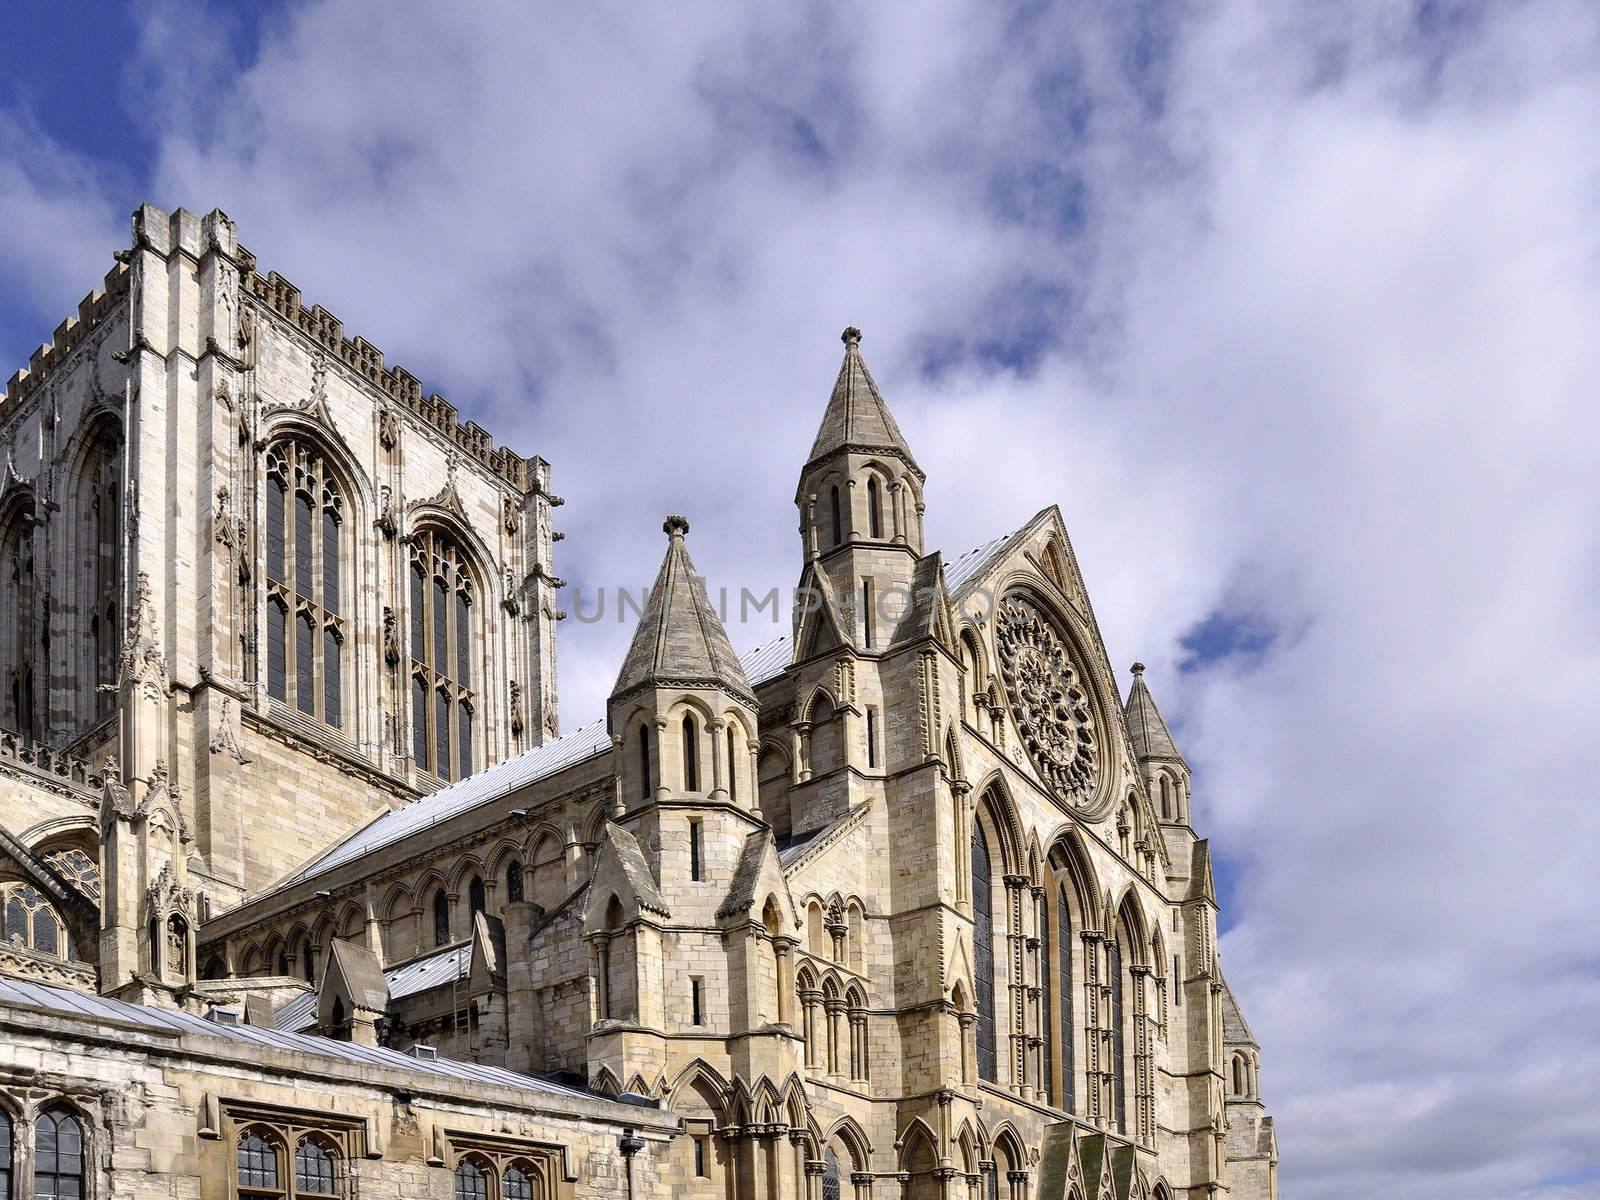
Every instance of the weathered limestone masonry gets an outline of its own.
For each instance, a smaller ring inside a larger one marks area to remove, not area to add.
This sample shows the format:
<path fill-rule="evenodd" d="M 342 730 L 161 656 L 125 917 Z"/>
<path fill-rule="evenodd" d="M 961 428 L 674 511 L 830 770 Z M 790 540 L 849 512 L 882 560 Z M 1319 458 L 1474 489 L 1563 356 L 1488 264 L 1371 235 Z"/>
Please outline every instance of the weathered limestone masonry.
<path fill-rule="evenodd" d="M 925 475 L 863 361 L 855 328 L 797 487 L 801 597 L 790 634 L 737 656 L 690 558 L 690 522 L 669 516 L 661 568 L 603 716 L 557 737 L 549 467 L 499 448 L 274 275 L 260 276 L 226 218 L 143 209 L 126 260 L 10 386 L 0 422 L 12 441 L 0 508 L 0 604 L 21 630 L 1 643 L 0 836 L 5 942 L 0 1009 L 0 1197 L 61 1185 L 87 1196 L 449 1196 L 461 1200 L 670 1195 L 712 1200 L 1187 1200 L 1276 1200 L 1277 1140 L 1259 1089 L 1260 1049 L 1220 971 L 1209 844 L 1192 823 L 1192 778 L 1138 665 L 1121 696 L 1060 512 L 1053 508 L 951 562 L 925 546 Z"/>

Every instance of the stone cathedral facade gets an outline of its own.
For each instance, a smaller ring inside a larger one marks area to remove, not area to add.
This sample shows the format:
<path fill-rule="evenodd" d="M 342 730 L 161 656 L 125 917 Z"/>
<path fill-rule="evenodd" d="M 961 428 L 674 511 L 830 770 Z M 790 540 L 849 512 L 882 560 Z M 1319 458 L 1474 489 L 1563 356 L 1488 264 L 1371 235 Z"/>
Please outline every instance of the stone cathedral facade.
<path fill-rule="evenodd" d="M 555 511 L 549 464 L 506 449 L 273 272 L 262 274 L 226 216 L 144 208 L 105 282 L 8 383 L 0 414 L 0 1144 L 0 1197 L 526 1200 L 585 1197 L 852 1200 L 1275 1200 L 1277 1144 L 1258 1086 L 1259 1049 L 1220 970 L 1209 847 L 1192 822 L 1191 776 L 1138 666 L 1119 690 L 1060 514 L 1053 506 L 974 551 L 947 558 L 924 543 L 928 481 L 865 365 L 854 328 L 797 481 L 796 610 L 790 634 L 736 652 L 691 561 L 689 521 L 669 516 L 659 571 L 605 712 L 565 731 L 557 721 Z"/>

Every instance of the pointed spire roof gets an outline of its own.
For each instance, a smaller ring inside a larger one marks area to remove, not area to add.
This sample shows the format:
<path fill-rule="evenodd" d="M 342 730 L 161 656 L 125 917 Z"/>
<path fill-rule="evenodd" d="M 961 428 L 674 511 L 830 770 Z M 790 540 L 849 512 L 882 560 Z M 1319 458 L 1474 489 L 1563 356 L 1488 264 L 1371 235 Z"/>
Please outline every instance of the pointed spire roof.
<path fill-rule="evenodd" d="M 685 548 L 684 540 L 689 527 L 684 517 L 673 515 L 663 523 L 669 539 L 667 552 L 620 672 L 612 695 L 619 696 L 647 686 L 718 686 L 754 704 L 753 693 L 720 620 Z"/>
<path fill-rule="evenodd" d="M 845 355 L 826 410 L 808 459 L 808 466 L 829 455 L 847 448 L 887 451 L 902 458 L 920 478 L 924 476 L 860 354 L 861 330 L 851 325 L 841 335 L 845 348 Z"/>
<path fill-rule="evenodd" d="M 1182 756 L 1143 678 L 1145 667 L 1143 663 L 1135 662 L 1132 667 L 1133 683 L 1124 708 L 1135 752 L 1139 759 L 1165 759 L 1182 760 Z"/>

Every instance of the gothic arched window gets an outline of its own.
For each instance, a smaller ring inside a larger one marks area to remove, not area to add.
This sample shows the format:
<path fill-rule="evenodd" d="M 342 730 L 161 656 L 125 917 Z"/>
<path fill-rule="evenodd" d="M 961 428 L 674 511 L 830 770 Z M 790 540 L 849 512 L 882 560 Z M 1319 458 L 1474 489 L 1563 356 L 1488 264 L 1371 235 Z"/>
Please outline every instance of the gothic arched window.
<path fill-rule="evenodd" d="M 277 1142 L 253 1130 L 245 1133 L 237 1142 L 236 1163 L 238 1185 L 241 1190 L 247 1189 L 258 1195 L 284 1195 Z"/>
<path fill-rule="evenodd" d="M 6 686 L 5 724 L 32 740 L 39 737 L 34 698 L 34 677 L 36 638 L 34 540 L 34 506 L 30 498 L 14 506 L 0 538 L 0 585 L 3 589 L 3 600 L 0 604 L 0 654 L 0 670 Z"/>
<path fill-rule="evenodd" d="M 50 1108 L 40 1115 L 35 1126 L 34 1189 L 35 1200 L 80 1200 L 84 1195 L 84 1152 L 82 1128 L 77 1118 L 65 1108 Z"/>
<path fill-rule="evenodd" d="M 683 774 L 685 791 L 699 791 L 699 744 L 697 722 L 692 714 L 685 714 L 682 723 L 684 765 Z"/>
<path fill-rule="evenodd" d="M 94 685 L 115 685 L 120 638 L 119 613 L 122 554 L 122 437 L 120 429 L 110 425 L 97 434 L 80 467 L 77 488 L 78 505 L 76 567 L 85 642 L 80 679 L 93 681 Z M 116 702 L 115 692 L 95 687 L 89 690 L 92 697 L 81 712 L 95 721 L 110 716 Z"/>
<path fill-rule="evenodd" d="M 1117 1131 L 1126 1133 L 1125 1054 L 1123 1022 L 1124 1018 L 1126 975 L 1120 924 L 1115 935 L 1107 944 L 1108 971 L 1111 987 L 1111 1076 L 1113 1110 Z"/>
<path fill-rule="evenodd" d="M 1061 1081 L 1059 1107 L 1071 1112 L 1075 1098 L 1075 1048 L 1073 974 L 1073 926 L 1066 884 L 1057 889 L 1057 966 L 1058 976 L 1057 999 L 1060 1035 L 1060 1069 Z"/>
<path fill-rule="evenodd" d="M 444 890 L 440 888 L 435 892 L 433 902 L 434 942 L 435 946 L 442 946 L 449 942 L 451 933 L 450 926 L 449 900 Z"/>
<path fill-rule="evenodd" d="M 410 548 L 410 608 L 413 750 L 418 767 L 446 780 L 463 778 L 473 772 L 476 696 L 472 689 L 475 677 L 476 640 L 473 613 L 475 590 L 463 551 L 447 534 L 437 530 L 424 530 L 413 537 Z"/>
<path fill-rule="evenodd" d="M 0 927 L 0 941 L 10 942 L 15 938 L 24 946 L 39 952 L 63 958 L 74 957 L 65 926 L 46 897 L 30 884 L 18 884 L 0 889 L 0 897 L 3 901 L 3 923 Z"/>
<path fill-rule="evenodd" d="M 726 732 L 727 765 L 726 770 L 728 799 L 733 800 L 738 800 L 738 756 L 734 721 L 728 721 Z"/>
<path fill-rule="evenodd" d="M 45 852 L 43 856 L 45 862 L 59 875 L 85 896 L 98 902 L 101 897 L 101 883 L 97 862 L 77 846 Z"/>
<path fill-rule="evenodd" d="M 513 860 L 507 868 L 506 877 L 506 898 L 508 903 L 520 902 L 524 900 L 524 869 L 521 861 Z"/>
<path fill-rule="evenodd" d="M 993 1082 L 996 1078 L 997 1066 L 992 898 L 990 854 L 981 827 L 976 827 L 973 834 L 971 856 L 971 892 L 974 927 L 974 982 L 977 1004 L 976 1040 L 978 1073 L 981 1079 Z"/>
<path fill-rule="evenodd" d="M 464 1158 L 456 1167 L 454 1179 L 454 1200 L 489 1200 L 489 1175 L 474 1158 Z"/>
<path fill-rule="evenodd" d="M 4 1108 L 0 1108 L 0 1200 L 11 1200 L 13 1194 L 11 1185 L 13 1153 L 13 1142 L 12 1123 L 10 1115 Z"/>
<path fill-rule="evenodd" d="M 474 915 L 486 911 L 487 904 L 486 897 L 486 887 L 482 878 L 474 875 L 469 885 L 469 912 Z"/>
<path fill-rule="evenodd" d="M 335 1155 L 315 1140 L 308 1138 L 300 1143 L 295 1152 L 295 1194 L 297 1199 L 332 1197 L 337 1196 L 337 1160 Z"/>
<path fill-rule="evenodd" d="M 535 1194 L 531 1175 L 521 1165 L 514 1164 L 507 1166 L 504 1174 L 502 1196 L 504 1200 L 535 1200 Z"/>
<path fill-rule="evenodd" d="M 843 543 L 842 512 L 839 488 L 835 485 L 830 488 L 830 511 L 832 542 L 832 546 L 836 547 Z"/>
<path fill-rule="evenodd" d="M 641 723 L 638 740 L 639 750 L 640 798 L 647 801 L 650 797 L 650 786 L 651 770 L 649 740 L 649 726 Z"/>
<path fill-rule="evenodd" d="M 824 1170 L 822 1178 L 822 1200 L 840 1200 L 840 1188 L 841 1182 L 840 1165 L 834 1150 L 830 1147 L 825 1149 L 824 1156 Z"/>
<path fill-rule="evenodd" d="M 867 488 L 869 537 L 876 539 L 882 537 L 882 515 L 881 490 L 878 481 L 875 477 L 869 477 Z"/>
<path fill-rule="evenodd" d="M 1055 984 L 1052 968 L 1048 915 L 1048 896 L 1041 892 L 1035 903 L 1036 927 L 1040 950 L 1038 977 L 1040 986 L 1039 1017 L 1039 1031 L 1041 1038 L 1041 1061 L 1039 1085 L 1044 1103 L 1052 1103 L 1055 1095 L 1053 1072 L 1054 1062 L 1050 1027 L 1051 999 Z"/>
<path fill-rule="evenodd" d="M 344 654 L 349 632 L 344 610 L 343 495 L 325 459 L 309 446 L 288 439 L 275 442 L 267 452 L 266 527 L 266 579 L 268 610 L 267 674 L 269 695 L 337 729 L 343 725 Z"/>

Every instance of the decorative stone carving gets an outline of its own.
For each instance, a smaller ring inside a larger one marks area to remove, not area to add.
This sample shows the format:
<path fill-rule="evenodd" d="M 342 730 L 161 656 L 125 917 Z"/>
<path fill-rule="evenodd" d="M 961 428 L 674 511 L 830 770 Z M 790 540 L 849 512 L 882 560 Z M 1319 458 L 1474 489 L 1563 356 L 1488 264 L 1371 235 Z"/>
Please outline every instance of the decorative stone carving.
<path fill-rule="evenodd" d="M 382 405 L 379 410 L 378 417 L 378 428 L 380 444 L 387 451 L 392 451 L 397 444 L 399 434 L 398 421 L 393 409 L 386 405 Z"/>
<path fill-rule="evenodd" d="M 373 524 L 387 540 L 392 540 L 395 536 L 398 529 L 394 518 L 392 492 L 388 485 L 379 485 L 379 513 Z"/>
<path fill-rule="evenodd" d="M 164 654 L 161 649 L 148 573 L 140 571 L 134 619 L 129 626 L 119 660 L 119 676 L 117 688 L 126 687 L 142 692 L 146 699 L 159 702 L 169 696 L 171 691 Z"/>
<path fill-rule="evenodd" d="M 398 622 L 396 613 L 392 607 L 387 606 L 383 607 L 383 635 L 384 660 L 391 669 L 397 667 L 401 659 L 398 635 Z"/>
<path fill-rule="evenodd" d="M 228 753 L 237 763 L 243 764 L 253 761 L 244 753 L 235 724 L 231 698 L 224 697 L 219 715 L 218 731 L 209 744 L 209 751 L 214 754 Z"/>
<path fill-rule="evenodd" d="M 502 502 L 503 508 L 503 520 L 505 529 L 508 534 L 516 534 L 520 528 L 522 514 L 517 500 L 513 496 L 503 496 Z"/>
<path fill-rule="evenodd" d="M 1083 806 L 1093 797 L 1100 775 L 1100 751 L 1092 703 L 1081 671 L 1073 661 L 1065 639 L 1039 609 L 1022 597 L 1004 598 L 997 611 L 996 637 L 1000 663 L 1013 714 L 1024 748 L 1041 778 L 1064 802 Z"/>
<path fill-rule="evenodd" d="M 522 695 L 521 687 L 517 681 L 511 680 L 509 684 L 510 694 L 510 722 L 511 732 L 514 737 L 520 737 L 524 730 L 525 726 L 523 714 Z"/>

